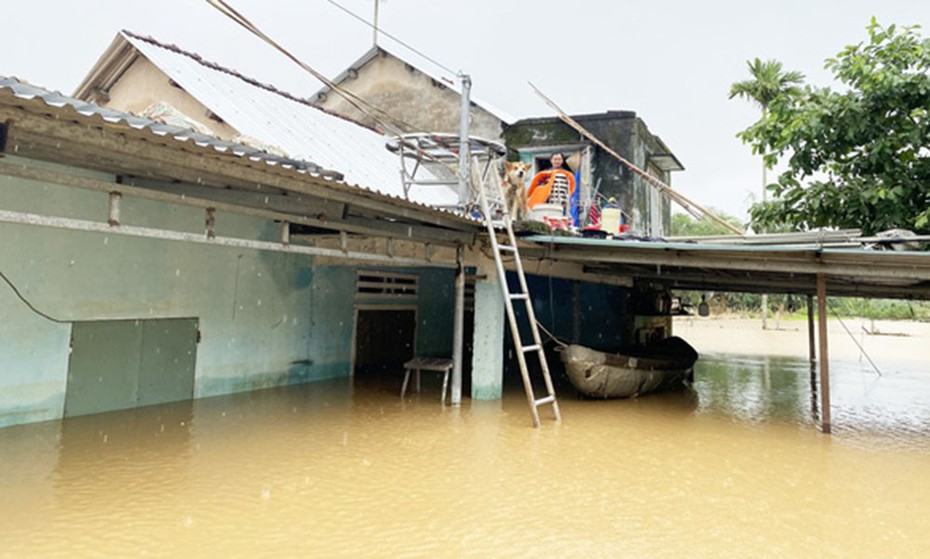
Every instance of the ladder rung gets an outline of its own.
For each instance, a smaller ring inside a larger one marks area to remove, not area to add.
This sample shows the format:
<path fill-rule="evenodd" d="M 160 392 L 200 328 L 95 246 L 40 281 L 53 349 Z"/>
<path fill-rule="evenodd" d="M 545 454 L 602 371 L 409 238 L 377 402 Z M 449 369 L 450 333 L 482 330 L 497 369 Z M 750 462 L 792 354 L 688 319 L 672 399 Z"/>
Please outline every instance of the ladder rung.
<path fill-rule="evenodd" d="M 538 407 L 538 406 L 552 403 L 556 400 L 556 395 L 550 395 L 545 397 L 544 397 L 534 401 L 534 405 Z"/>
<path fill-rule="evenodd" d="M 511 300 L 529 300 L 529 295 L 526 293 L 520 293 L 518 294 L 512 294 L 509 296 Z"/>
<path fill-rule="evenodd" d="M 525 346 L 522 348 L 523 352 L 527 353 L 533 351 L 539 351 L 542 349 L 540 345 L 535 345 Z"/>
<path fill-rule="evenodd" d="M 516 247 L 515 247 L 511 245 L 498 245 L 498 249 L 502 251 L 505 251 L 516 252 Z"/>

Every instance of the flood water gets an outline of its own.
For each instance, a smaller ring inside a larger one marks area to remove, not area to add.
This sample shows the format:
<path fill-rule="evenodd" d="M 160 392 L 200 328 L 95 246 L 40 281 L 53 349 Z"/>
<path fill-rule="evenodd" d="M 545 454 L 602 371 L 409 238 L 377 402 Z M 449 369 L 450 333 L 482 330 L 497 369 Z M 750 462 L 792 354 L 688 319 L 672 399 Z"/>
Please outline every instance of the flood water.
<path fill-rule="evenodd" d="M 930 374 L 913 366 L 885 366 L 881 377 L 860 363 L 832 363 L 834 435 L 817 432 L 808 362 L 802 359 L 708 354 L 700 359 L 693 390 L 627 400 L 589 401 L 561 391 L 563 422 L 556 425 L 545 408 L 543 428 L 533 430 L 523 392 L 515 385 L 501 402 L 464 402 L 461 408 L 440 407 L 437 379 L 424 375 L 423 393 L 399 400 L 400 376 L 381 382 L 327 382 L 10 428 L 0 430 L 0 557 L 869 557 L 926 557 L 930 544 Z"/>

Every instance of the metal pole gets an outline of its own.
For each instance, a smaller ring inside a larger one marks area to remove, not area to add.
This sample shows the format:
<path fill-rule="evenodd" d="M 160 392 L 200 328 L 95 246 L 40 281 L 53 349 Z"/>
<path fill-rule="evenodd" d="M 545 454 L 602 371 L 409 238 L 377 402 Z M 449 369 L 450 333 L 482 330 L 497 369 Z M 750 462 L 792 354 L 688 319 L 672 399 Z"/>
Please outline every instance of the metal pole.
<path fill-rule="evenodd" d="M 374 7 L 373 30 L 373 45 L 377 47 L 378 41 L 378 32 L 379 12 L 379 8 L 380 0 L 374 0 Z"/>
<path fill-rule="evenodd" d="M 470 113 L 470 99 L 471 79 L 469 75 L 465 74 L 460 74 L 462 85 L 460 117 L 459 180 L 459 204 L 464 207 L 471 202 L 468 192 L 469 167 L 470 153 L 469 135 Z"/>
<path fill-rule="evenodd" d="M 808 295 L 807 298 L 808 324 L 809 357 L 810 364 L 816 362 L 815 337 L 814 316 L 813 299 L 813 295 Z"/>
<path fill-rule="evenodd" d="M 462 366 L 464 335 L 464 304 L 465 282 L 464 248 L 460 243 L 456 250 L 455 296 L 453 345 L 453 363 L 451 397 L 451 405 L 456 406 L 461 405 L 462 385 Z"/>
<path fill-rule="evenodd" d="M 829 378 L 829 361 L 827 331 L 826 282 L 824 274 L 817 274 L 817 283 L 819 337 L 821 388 L 821 409 L 822 433 L 831 434 Z"/>

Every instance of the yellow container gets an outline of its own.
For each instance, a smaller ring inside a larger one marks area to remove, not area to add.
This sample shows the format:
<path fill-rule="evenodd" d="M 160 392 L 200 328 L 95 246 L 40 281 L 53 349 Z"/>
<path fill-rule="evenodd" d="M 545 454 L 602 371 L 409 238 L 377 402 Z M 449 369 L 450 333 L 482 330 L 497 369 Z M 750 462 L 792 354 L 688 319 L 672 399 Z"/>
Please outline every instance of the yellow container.
<path fill-rule="evenodd" d="M 600 229 L 610 234 L 618 234 L 619 232 L 621 221 L 621 210 L 618 208 L 603 208 L 601 218 Z"/>

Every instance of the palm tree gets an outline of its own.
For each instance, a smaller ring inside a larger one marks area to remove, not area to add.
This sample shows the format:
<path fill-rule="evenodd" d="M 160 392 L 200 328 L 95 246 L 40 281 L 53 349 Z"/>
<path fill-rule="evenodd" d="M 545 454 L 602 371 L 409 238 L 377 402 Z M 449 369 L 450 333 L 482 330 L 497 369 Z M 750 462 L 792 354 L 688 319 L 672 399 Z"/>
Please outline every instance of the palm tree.
<path fill-rule="evenodd" d="M 796 86 L 804 81 L 804 74 L 795 71 L 783 72 L 781 62 L 774 60 L 763 61 L 756 57 L 755 60 L 747 63 L 752 79 L 733 83 L 730 90 L 729 98 L 740 97 L 753 101 L 760 106 L 763 120 L 767 115 L 769 107 L 774 100 L 783 94 L 794 95 L 800 93 L 800 89 Z M 762 196 L 764 202 L 766 198 L 765 188 L 767 168 L 763 159 L 763 173 Z"/>
<path fill-rule="evenodd" d="M 746 62 L 753 79 L 732 83 L 728 98 L 740 97 L 753 101 L 761 107 L 763 121 L 767 115 L 770 105 L 778 97 L 784 95 L 795 95 L 801 92 L 798 86 L 805 79 L 803 74 L 795 71 L 787 72 L 783 71 L 781 62 L 774 60 L 763 61 L 755 57 L 755 61 Z M 762 201 L 766 202 L 767 167 L 763 153 L 762 174 Z M 767 330 L 767 308 L 768 300 L 767 295 L 763 293 L 761 302 L 762 308 L 762 328 Z"/>

